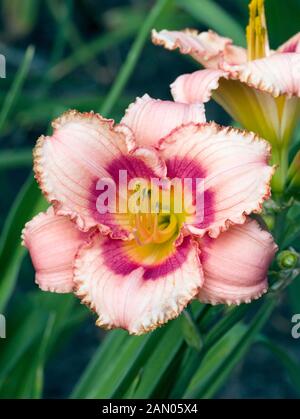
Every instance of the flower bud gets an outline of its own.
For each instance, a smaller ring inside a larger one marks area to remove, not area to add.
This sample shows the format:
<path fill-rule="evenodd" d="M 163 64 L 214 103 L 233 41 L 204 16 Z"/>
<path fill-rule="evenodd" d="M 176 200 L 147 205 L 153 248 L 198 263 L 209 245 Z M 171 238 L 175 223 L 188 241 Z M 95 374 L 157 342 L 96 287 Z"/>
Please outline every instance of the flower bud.
<path fill-rule="evenodd" d="M 292 249 L 288 250 L 285 250 L 280 252 L 277 257 L 277 262 L 280 268 L 283 269 L 291 269 L 295 268 L 298 264 L 299 260 L 299 254 Z"/>

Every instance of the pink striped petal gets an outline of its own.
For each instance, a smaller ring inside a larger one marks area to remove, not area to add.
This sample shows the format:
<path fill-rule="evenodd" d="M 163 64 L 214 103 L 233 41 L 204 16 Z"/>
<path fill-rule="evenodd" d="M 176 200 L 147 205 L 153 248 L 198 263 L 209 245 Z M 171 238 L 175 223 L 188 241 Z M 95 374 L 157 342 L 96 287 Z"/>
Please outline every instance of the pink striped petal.
<path fill-rule="evenodd" d="M 278 52 L 283 53 L 300 53 L 300 32 L 299 32 L 296 34 L 287 41 L 282 45 L 278 48 Z"/>
<path fill-rule="evenodd" d="M 275 97 L 282 95 L 289 97 L 295 96 L 300 97 L 300 54 L 288 53 L 283 53 L 281 54 L 275 54 L 265 58 L 251 61 L 243 65 L 235 66 L 229 66 L 224 63 L 223 68 L 224 70 L 229 72 L 229 78 L 239 80 L 249 86 L 270 94 Z"/>
<path fill-rule="evenodd" d="M 218 68 L 219 63 L 224 60 L 229 64 L 240 64 L 247 61 L 246 52 L 243 48 L 237 47 L 232 45 L 232 40 L 228 38 L 222 37 L 212 31 L 199 33 L 195 30 L 175 31 L 171 31 L 163 30 L 159 32 L 152 30 L 152 42 L 157 45 L 161 45 L 170 50 L 179 49 L 180 53 L 190 55 L 197 61 L 201 63 L 204 67 L 211 68 Z"/>
<path fill-rule="evenodd" d="M 69 111 L 53 122 L 54 131 L 51 137 L 40 137 L 34 151 L 34 167 L 36 179 L 47 198 L 61 215 L 70 215 L 75 218 L 80 228 L 86 230 L 97 224 L 91 209 L 94 190 L 98 179 L 109 176 L 106 169 L 113 160 L 121 157 L 129 147 L 134 148 L 128 127 L 114 127 L 112 120 L 103 119 L 100 115 L 91 113 L 80 113 L 76 111 Z"/>
<path fill-rule="evenodd" d="M 136 242 L 123 242 L 119 240 L 106 239 L 96 235 L 92 243 L 81 249 L 76 259 L 75 270 L 75 281 L 77 288 L 77 295 L 99 316 L 96 324 L 107 329 L 118 328 L 124 328 L 132 334 L 138 335 L 152 330 L 178 315 L 189 302 L 198 293 L 203 282 L 202 271 L 198 255 L 198 246 L 187 237 L 175 251 L 162 262 L 157 264 L 150 264 L 146 258 L 142 258 L 140 262 L 131 258 L 132 247 L 137 248 Z M 151 259 L 155 256 L 152 251 Z M 138 254 L 139 249 L 135 249 Z"/>
<path fill-rule="evenodd" d="M 184 74 L 178 77 L 172 85 L 171 83 L 171 92 L 173 97 L 175 101 L 188 104 L 192 104 L 203 103 L 207 102 L 211 99 L 212 93 L 215 90 L 219 87 L 219 79 L 222 77 L 226 77 L 226 72 L 219 70 L 215 70 L 207 69 L 197 71 L 190 74 Z"/>
<path fill-rule="evenodd" d="M 298 97 L 300 87 L 299 74 L 300 54 L 278 54 L 266 59 L 253 61 L 243 66 L 226 66 L 228 72 L 219 70 L 202 70 L 189 74 L 180 75 L 171 86 L 173 98 L 177 101 L 190 104 L 208 101 L 212 96 L 228 113 L 246 129 L 256 133 L 274 145 L 288 143 L 296 126 L 300 110 L 300 103 Z M 285 72 L 283 68 L 276 67 L 278 58 L 282 65 L 286 65 L 290 61 L 290 69 Z"/>
<path fill-rule="evenodd" d="M 28 248 L 36 273 L 35 279 L 41 290 L 62 293 L 72 292 L 74 286 L 73 279 L 73 264 L 76 252 L 80 246 L 87 241 L 88 237 L 87 233 L 80 232 L 72 221 L 66 217 L 55 215 L 51 206 L 46 213 L 40 213 L 26 224 L 22 234 L 23 244 Z"/>
<path fill-rule="evenodd" d="M 233 66 L 223 63 L 222 70 L 202 70 L 189 74 L 180 75 L 171 86 L 172 95 L 176 101 L 187 103 L 199 103 L 208 101 L 211 98 L 212 92 L 219 88 L 219 78 L 238 80 L 248 86 L 262 92 L 268 93 L 275 97 L 283 95 L 290 97 L 295 96 L 300 97 L 300 54 L 295 54 L 288 53 L 284 54 L 275 54 L 266 58 L 248 62 L 247 64 Z M 228 91 L 231 87 L 228 83 Z M 222 91 L 218 92 L 222 97 Z M 226 83 L 223 88 L 226 89 Z"/>
<path fill-rule="evenodd" d="M 126 125 L 134 132 L 137 143 L 142 146 L 152 146 L 157 144 L 160 139 L 179 126 L 190 122 L 201 123 L 206 121 L 204 106 L 201 104 L 188 105 L 181 103 L 175 103 L 171 101 L 165 101 L 153 99 L 146 94 L 141 98 L 137 98 L 135 102 L 130 105 L 121 121 L 121 123 Z"/>
<path fill-rule="evenodd" d="M 258 139 L 254 134 L 230 128 L 224 128 L 212 123 L 200 125 L 190 124 L 176 130 L 170 135 L 160 142 L 161 155 L 165 158 L 169 175 L 170 166 L 173 173 L 182 178 L 194 176 L 204 178 L 204 206 L 202 210 L 203 219 L 201 223 L 187 225 L 188 230 L 194 234 L 203 235 L 208 230 L 210 237 L 217 237 L 219 233 L 226 230 L 233 223 L 241 224 L 246 221 L 245 215 L 254 212 L 261 212 L 263 201 L 270 196 L 270 181 L 274 171 L 273 167 L 267 166 L 270 155 L 270 146 L 266 141 Z M 193 169 L 196 164 L 198 167 L 197 172 Z"/>
<path fill-rule="evenodd" d="M 268 232 L 262 230 L 256 221 L 248 219 L 244 225 L 230 227 L 229 230 L 222 234 L 216 239 L 212 239 L 206 236 L 200 240 L 201 256 L 205 280 L 198 297 L 202 302 L 214 304 L 240 304 L 242 301 L 247 303 L 265 293 L 268 287 L 267 274 L 268 268 L 274 256 L 277 249 L 272 237 Z"/>

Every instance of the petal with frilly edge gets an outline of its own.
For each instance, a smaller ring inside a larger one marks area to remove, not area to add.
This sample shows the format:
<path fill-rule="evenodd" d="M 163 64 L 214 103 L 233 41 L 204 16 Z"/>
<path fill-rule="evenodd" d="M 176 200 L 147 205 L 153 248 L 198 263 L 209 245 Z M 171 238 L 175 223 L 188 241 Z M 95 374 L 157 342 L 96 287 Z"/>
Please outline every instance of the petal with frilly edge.
<path fill-rule="evenodd" d="M 286 109 L 290 110 L 292 106 L 297 98 L 286 99 L 286 104 L 282 105 L 282 112 L 278 112 L 277 104 L 274 98 L 270 94 L 251 87 L 245 83 L 238 80 L 231 80 L 228 72 L 220 70 L 208 70 L 201 70 L 188 74 L 183 74 L 176 79 L 171 86 L 171 90 L 174 100 L 185 103 L 193 104 L 210 101 L 211 97 L 223 107 L 233 119 L 237 121 L 246 129 L 254 132 L 274 144 L 274 142 L 281 141 L 282 136 L 286 136 L 285 132 L 281 133 L 281 118 L 287 114 Z M 295 118 L 289 120 L 292 128 Z M 291 116 L 291 112 L 287 113 Z"/>
<path fill-rule="evenodd" d="M 195 30 L 188 29 L 183 31 L 171 31 L 163 30 L 159 32 L 155 30 L 152 31 L 152 42 L 157 45 L 161 45 L 170 50 L 179 49 L 180 53 L 190 55 L 197 61 L 201 63 L 204 67 L 211 68 L 218 68 L 219 63 L 224 60 L 229 64 L 240 64 L 247 61 L 245 49 L 232 45 L 232 40 L 228 38 L 223 37 L 212 31 L 199 33 Z"/>
<path fill-rule="evenodd" d="M 88 234 L 79 231 L 74 223 L 66 217 L 55 215 L 51 206 L 46 213 L 41 213 L 36 216 L 26 224 L 22 233 L 23 245 L 28 248 L 36 273 L 35 281 L 42 290 L 63 293 L 71 292 L 74 286 L 73 279 L 73 265 L 76 253 L 79 247 L 88 240 Z"/>
<path fill-rule="evenodd" d="M 254 61 L 242 66 L 226 66 L 228 71 L 214 70 L 202 70 L 179 76 L 171 86 L 172 95 L 176 101 L 192 104 L 206 102 L 212 97 L 237 121 L 247 130 L 253 131 L 274 145 L 287 143 L 290 139 L 296 126 L 300 111 L 300 101 L 297 96 L 300 90 L 300 81 L 299 77 L 300 71 L 300 54 L 278 54 L 266 59 Z M 285 76 L 284 67 L 290 61 L 291 68 L 286 73 L 287 79 L 283 80 Z M 276 66 L 278 61 L 282 64 L 282 68 Z M 290 76 L 290 81 L 287 80 Z"/>
<path fill-rule="evenodd" d="M 203 103 L 208 102 L 211 98 L 213 91 L 219 87 L 219 79 L 222 77 L 226 77 L 226 72 L 221 70 L 205 69 L 206 70 L 201 70 L 188 74 L 184 74 L 178 77 L 171 85 L 171 92 L 173 97 L 175 101 L 187 104 L 192 104 Z"/>
<path fill-rule="evenodd" d="M 181 103 L 177 103 L 170 101 L 165 101 L 151 98 L 149 95 L 145 94 L 142 98 L 137 98 L 135 102 L 130 105 L 126 111 L 125 115 L 121 121 L 121 123 L 129 127 L 134 133 L 136 142 L 142 146 L 153 146 L 157 144 L 159 140 L 165 136 L 178 126 L 191 122 L 198 123 L 206 122 L 204 106 L 201 104 L 197 104 L 189 105 Z"/>
<path fill-rule="evenodd" d="M 113 121 L 102 118 L 99 114 L 70 111 L 64 114 L 53 123 L 54 131 L 52 136 L 43 137 L 39 139 L 34 151 L 34 169 L 36 178 L 43 192 L 54 207 L 57 215 L 67 215 L 74 219 L 81 230 L 85 231 L 97 225 L 103 233 L 125 238 L 131 234 L 119 226 L 117 220 L 112 221 L 111 213 L 103 214 L 98 212 L 97 201 L 100 193 L 98 181 L 108 181 L 114 180 L 117 187 L 119 171 L 126 170 L 129 177 L 144 177 L 145 173 L 150 176 L 164 176 L 166 168 L 163 161 L 153 148 L 137 148 L 133 139 L 133 132 L 126 126 L 121 124 L 114 126 Z"/>
<path fill-rule="evenodd" d="M 228 69 L 228 76 L 231 80 L 221 80 L 218 90 L 215 92 L 214 97 L 219 104 L 224 107 L 231 116 L 242 124 L 247 130 L 252 130 L 275 145 L 288 143 L 292 136 L 300 114 L 300 54 L 288 53 L 275 54 L 263 59 L 251 61 L 244 65 L 231 67 L 224 65 L 224 69 Z"/>
<path fill-rule="evenodd" d="M 278 48 L 278 52 L 285 53 L 300 53 L 300 32 L 299 32 L 296 34 L 287 41 L 282 45 Z"/>
<path fill-rule="evenodd" d="M 86 304 L 99 315 L 96 324 L 107 329 L 118 328 L 126 329 L 132 334 L 138 335 L 152 330 L 178 315 L 184 308 L 197 294 L 203 282 L 202 269 L 199 260 L 199 249 L 197 244 L 188 237 L 169 256 L 159 263 L 149 263 L 145 258 L 139 259 L 138 255 L 139 251 L 135 242 L 127 242 L 105 238 L 96 235 L 91 243 L 80 250 L 76 258 L 74 279 L 77 287 L 76 293 L 82 300 Z M 137 251 L 132 256 L 132 247 Z"/>
<path fill-rule="evenodd" d="M 91 209 L 95 185 L 100 178 L 109 177 L 106 167 L 114 160 L 126 152 L 128 144 L 133 148 L 128 127 L 114 127 L 113 121 L 102 118 L 99 114 L 89 113 L 80 113 L 76 111 L 69 111 L 54 121 L 52 125 L 54 129 L 52 136 L 40 137 L 34 150 L 34 169 L 36 178 L 43 192 L 47 198 L 61 215 L 70 215 L 75 218 L 80 228 L 86 230 L 97 224 Z"/>
<path fill-rule="evenodd" d="M 189 124 L 178 129 L 160 142 L 160 151 L 166 162 L 169 174 L 170 167 L 180 178 L 197 177 L 203 178 L 203 182 L 199 184 L 204 196 L 201 209 L 202 213 L 193 221 L 187 222 L 186 228 L 194 234 L 203 235 L 208 231 L 211 237 L 216 237 L 234 223 L 240 224 L 244 222 L 248 214 L 261 211 L 264 200 L 270 196 L 270 181 L 274 171 L 273 167 L 267 166 L 270 155 L 270 146 L 266 141 L 261 140 L 252 133 L 230 128 L 221 127 L 213 123 L 199 125 Z M 198 222 L 202 215 L 202 222 Z"/>
<path fill-rule="evenodd" d="M 274 97 L 285 95 L 288 97 L 300 97 L 300 54 L 287 53 L 285 54 L 275 54 L 266 58 L 251 61 L 241 65 L 231 66 L 224 62 L 221 70 L 202 70 L 189 74 L 179 76 L 172 85 L 172 92 L 174 99 L 186 103 L 200 103 L 209 100 L 212 91 L 218 89 L 218 82 L 221 77 L 228 79 L 237 80 L 252 88 L 254 88 L 261 92 L 268 93 Z"/>
<path fill-rule="evenodd" d="M 299 97 L 300 95 L 300 54 L 288 53 L 284 53 L 280 54 L 275 54 L 266 58 L 254 60 L 242 65 L 234 66 L 228 66 L 225 62 L 222 69 L 229 72 L 229 77 L 240 81 L 251 87 L 270 94 L 275 97 L 283 95 L 290 97 L 294 96 Z"/>
<path fill-rule="evenodd" d="M 214 304 L 239 304 L 243 302 L 247 303 L 254 299 L 258 298 L 267 291 L 268 286 L 267 275 L 268 268 L 274 256 L 277 249 L 272 237 L 267 231 L 263 231 L 255 220 L 248 219 L 245 224 L 230 227 L 229 230 L 223 233 L 216 239 L 212 239 L 206 236 L 199 240 L 201 252 L 201 258 L 204 274 L 204 284 L 200 291 L 198 297 L 202 302 Z"/>

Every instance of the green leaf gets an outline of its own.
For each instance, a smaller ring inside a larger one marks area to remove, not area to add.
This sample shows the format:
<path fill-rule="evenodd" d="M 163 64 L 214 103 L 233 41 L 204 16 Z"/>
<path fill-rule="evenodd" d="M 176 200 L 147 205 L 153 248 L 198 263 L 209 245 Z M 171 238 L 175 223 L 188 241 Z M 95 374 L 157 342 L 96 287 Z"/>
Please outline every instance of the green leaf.
<path fill-rule="evenodd" d="M 203 341 L 201 335 L 195 322 L 190 313 L 186 310 L 184 310 L 183 315 L 180 317 L 181 321 L 181 330 L 184 338 L 187 344 L 198 351 L 200 351 L 203 345 Z"/>
<path fill-rule="evenodd" d="M 7 336 L 5 340 L 1 342 L 0 371 L 0 389 L 3 382 L 20 359 L 36 339 L 41 336 L 46 324 L 47 319 L 43 312 L 36 306 L 33 310 L 29 310 L 28 314 L 21 317 L 21 307 L 17 305 L 18 313 L 18 318 L 15 325 L 11 324 L 7 324 Z M 26 310 L 22 310 L 23 313 Z"/>
<path fill-rule="evenodd" d="M 122 346 L 118 348 L 118 354 L 111 358 L 109 356 L 109 361 L 106 360 L 104 369 L 99 376 L 99 370 L 94 370 L 92 374 L 97 378 L 96 385 L 92 387 L 88 393 L 84 393 L 84 398 L 111 398 L 128 372 L 133 368 L 136 374 L 138 370 L 137 364 L 150 338 L 150 335 L 138 337 L 127 337 L 123 342 Z M 103 366 L 103 359 L 100 358 L 100 362 Z M 101 353 L 106 357 L 105 351 Z M 96 358 L 99 358 L 96 353 Z"/>
<path fill-rule="evenodd" d="M 174 358 L 177 356 L 178 352 L 182 347 L 184 343 L 180 325 L 181 320 L 180 318 L 173 321 L 165 327 L 166 331 L 157 345 L 153 347 L 152 352 L 142 372 L 139 384 L 133 398 L 151 398 L 153 394 L 163 379 Z"/>
<path fill-rule="evenodd" d="M 47 353 L 48 345 L 50 341 L 55 323 L 55 314 L 51 313 L 48 318 L 44 332 L 41 337 L 41 341 L 37 346 L 36 353 L 31 352 L 31 363 L 30 368 L 26 369 L 27 375 L 26 373 L 24 377 L 23 384 L 18 391 L 18 398 L 22 398 L 37 399 L 41 398 L 43 390 L 44 382 L 44 369 L 47 359 Z"/>
<path fill-rule="evenodd" d="M 202 314 L 200 314 L 200 324 L 198 319 L 199 328 L 202 332 L 204 344 L 200 352 L 190 351 L 186 356 L 186 360 L 183 362 L 178 374 L 180 376 L 175 383 L 171 392 L 171 398 L 181 398 L 186 391 L 187 388 L 198 367 L 210 349 L 243 318 L 246 312 L 250 309 L 250 305 L 241 305 L 241 306 L 230 309 L 220 319 L 220 308 L 222 311 L 222 306 L 206 306 Z M 216 323 L 215 316 L 219 317 L 219 319 Z M 213 320 L 215 324 L 211 324 Z"/>
<path fill-rule="evenodd" d="M 218 4 L 212 0 L 187 0 L 177 0 L 177 4 L 181 7 L 197 20 L 201 23 L 218 32 L 222 35 L 229 37 L 233 39 L 235 43 L 241 46 L 245 46 L 246 41 L 245 34 L 244 30 L 239 23 Z"/>
<path fill-rule="evenodd" d="M 47 206 L 46 202 L 41 195 L 37 185 L 31 174 L 18 194 L 6 220 L 0 239 L 0 264 L 1 268 L 0 289 L 0 312 L 3 312 L 8 301 L 13 291 L 22 260 L 26 252 L 21 245 L 21 232 L 26 222 L 39 212 L 45 209 Z"/>
<path fill-rule="evenodd" d="M 137 30 L 140 25 L 139 20 L 135 24 L 122 27 L 110 32 L 106 33 L 87 43 L 78 49 L 68 57 L 64 59 L 50 69 L 48 75 L 49 78 L 52 83 L 57 81 L 66 76 L 76 69 L 79 66 L 85 65 L 99 54 L 112 48 L 131 37 Z"/>
<path fill-rule="evenodd" d="M 266 298 L 261 307 L 250 324 L 246 327 L 245 331 L 240 338 L 236 341 L 233 349 L 222 361 L 218 367 L 210 377 L 208 380 L 198 382 L 192 389 L 188 388 L 184 395 L 184 398 L 210 398 L 214 396 L 226 380 L 233 369 L 245 354 L 250 346 L 253 342 L 257 334 L 267 321 L 275 306 L 276 302 L 275 298 Z"/>
<path fill-rule="evenodd" d="M 34 49 L 31 45 L 26 50 L 22 64 L 16 75 L 11 87 L 6 96 L 0 112 L 0 132 L 2 132 L 5 123 L 7 118 L 13 107 L 19 95 L 27 75 L 34 55 Z"/>
<path fill-rule="evenodd" d="M 74 389 L 70 396 L 72 399 L 83 398 L 87 398 L 89 394 L 91 394 L 102 379 L 103 374 L 109 365 L 114 363 L 119 354 L 120 349 L 123 348 L 129 335 L 124 331 L 120 330 L 113 330 L 115 331 L 108 332 L 105 338 L 91 360 Z"/>
<path fill-rule="evenodd" d="M 0 170 L 7 170 L 7 169 L 23 167 L 30 166 L 32 165 L 32 151 L 27 149 L 18 149 L 16 150 L 2 150 L 0 156 Z"/>
<path fill-rule="evenodd" d="M 104 116 L 108 114 L 117 100 L 121 94 L 128 80 L 132 73 L 141 53 L 150 31 L 153 27 L 157 19 L 164 13 L 164 9 L 170 4 L 171 0 L 158 0 L 155 4 L 146 18 L 144 23 L 139 31 L 122 67 L 121 68 L 113 85 L 100 109 L 100 113 L 104 115 Z"/>
<path fill-rule="evenodd" d="M 200 382 L 203 387 L 207 383 L 218 370 L 226 357 L 228 357 L 234 348 L 237 340 L 239 340 L 245 331 L 245 326 L 241 324 L 237 324 L 224 335 L 221 339 L 217 341 L 215 345 L 210 349 L 201 362 L 200 366 L 197 370 L 187 389 L 187 392 L 194 392 L 199 385 Z"/>
<path fill-rule="evenodd" d="M 51 355 L 61 347 L 75 327 L 79 326 L 84 318 L 82 314 L 82 307 L 73 295 L 64 295 L 44 293 L 39 290 L 31 294 L 25 294 L 13 301 L 8 316 L 9 322 L 7 328 L 9 334 L 7 340 L 3 340 L 3 346 L 0 346 L 0 389 L 1 397 L 18 398 L 40 398 L 42 393 L 44 370 L 46 363 Z M 87 309 L 83 313 L 87 316 Z"/>
<path fill-rule="evenodd" d="M 300 395 L 300 364 L 291 356 L 286 352 L 286 350 L 277 345 L 269 339 L 263 336 L 259 336 L 258 342 L 265 346 L 277 359 L 282 365 L 285 369 L 296 392 Z"/>

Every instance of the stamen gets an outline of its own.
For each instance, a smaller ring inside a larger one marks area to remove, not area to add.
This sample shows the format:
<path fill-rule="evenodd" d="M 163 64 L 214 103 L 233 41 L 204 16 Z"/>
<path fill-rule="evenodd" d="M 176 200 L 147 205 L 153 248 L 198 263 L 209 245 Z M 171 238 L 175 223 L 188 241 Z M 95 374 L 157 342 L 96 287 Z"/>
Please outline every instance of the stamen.
<path fill-rule="evenodd" d="M 155 203 L 155 212 L 151 212 L 150 206 L 151 196 L 151 190 L 145 188 L 141 193 L 140 212 L 131 215 L 133 231 L 137 244 L 141 246 L 153 243 L 158 244 L 166 242 L 174 237 L 178 231 L 179 227 L 178 223 L 179 223 L 177 216 L 170 212 L 170 208 L 168 206 L 168 211 L 163 211 L 160 201 Z"/>
<path fill-rule="evenodd" d="M 249 23 L 246 29 L 247 47 L 248 59 L 249 61 L 265 57 L 269 55 L 270 50 L 269 45 L 267 28 L 266 21 L 264 4 L 264 0 L 251 0 L 249 7 Z"/>

